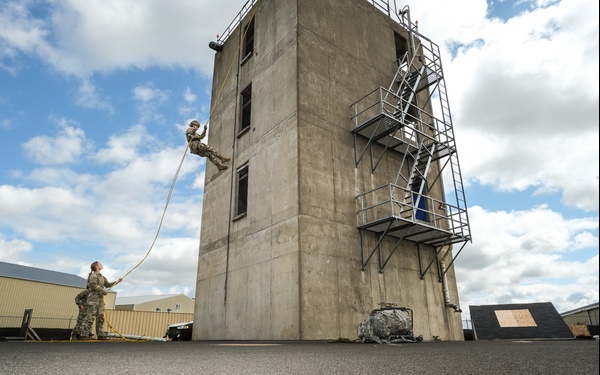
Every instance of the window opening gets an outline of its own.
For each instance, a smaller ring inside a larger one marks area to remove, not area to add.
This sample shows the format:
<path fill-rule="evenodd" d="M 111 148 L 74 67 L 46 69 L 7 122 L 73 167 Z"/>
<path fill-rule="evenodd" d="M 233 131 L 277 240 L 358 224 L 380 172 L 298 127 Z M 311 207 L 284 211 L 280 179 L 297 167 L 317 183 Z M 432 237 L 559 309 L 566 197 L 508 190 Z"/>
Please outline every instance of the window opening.
<path fill-rule="evenodd" d="M 407 39 L 395 32 L 394 32 L 396 55 L 397 62 L 399 63 L 400 59 L 408 52 L 408 46 Z"/>
<path fill-rule="evenodd" d="M 247 213 L 248 197 L 248 185 L 249 165 L 244 166 L 239 168 L 237 172 L 237 197 L 236 214 L 236 218 Z"/>
<path fill-rule="evenodd" d="M 241 114 L 240 129 L 240 133 L 244 132 L 251 127 L 251 106 L 252 96 L 251 83 L 241 93 Z"/>
<path fill-rule="evenodd" d="M 405 120 L 406 124 L 413 124 L 418 122 L 419 116 L 418 109 L 416 101 L 416 95 L 411 99 L 410 105 L 406 106 L 407 103 L 404 101 L 398 103 L 399 109 L 406 112 Z M 399 67 L 403 59 L 406 59 L 405 55 L 408 53 L 408 40 L 400 34 L 394 31 L 395 48 L 396 52 L 396 62 Z"/>
<path fill-rule="evenodd" d="M 250 22 L 244 29 L 245 34 L 243 44 L 244 49 L 243 52 L 243 56 L 244 56 L 243 60 L 245 60 L 250 56 L 252 55 L 254 47 L 254 17 Z"/>

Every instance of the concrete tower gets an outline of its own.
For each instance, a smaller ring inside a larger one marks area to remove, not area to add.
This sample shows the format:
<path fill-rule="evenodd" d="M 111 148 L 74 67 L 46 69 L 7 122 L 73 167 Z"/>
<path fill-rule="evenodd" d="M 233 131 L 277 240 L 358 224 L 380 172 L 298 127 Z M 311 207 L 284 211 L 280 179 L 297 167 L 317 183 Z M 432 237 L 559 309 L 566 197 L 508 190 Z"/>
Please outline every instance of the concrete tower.
<path fill-rule="evenodd" d="M 384 303 L 412 310 L 414 335 L 425 339 L 464 340 L 453 261 L 471 237 L 438 46 L 419 33 L 406 7 L 401 9 L 388 0 L 249 0 L 228 28 L 210 47 L 216 50 L 208 144 L 231 158 L 229 170 L 221 171 L 207 162 L 198 266 L 193 340 L 315 340 L 356 337 L 359 324 Z"/>

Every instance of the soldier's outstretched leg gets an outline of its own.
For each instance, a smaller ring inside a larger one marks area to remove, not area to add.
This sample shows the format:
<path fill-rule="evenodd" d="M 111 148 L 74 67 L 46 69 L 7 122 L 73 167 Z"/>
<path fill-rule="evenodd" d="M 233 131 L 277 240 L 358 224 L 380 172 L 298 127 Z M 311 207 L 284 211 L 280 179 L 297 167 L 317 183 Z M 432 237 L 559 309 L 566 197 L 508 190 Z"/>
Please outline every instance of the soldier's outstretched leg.
<path fill-rule="evenodd" d="M 206 155 L 209 160 L 218 167 L 219 170 L 224 170 L 228 168 L 228 167 L 222 164 L 221 163 L 218 157 L 212 152 L 207 152 Z"/>
<path fill-rule="evenodd" d="M 226 162 L 232 159 L 226 157 L 222 155 L 216 150 L 210 146 L 209 145 L 205 145 L 205 153 L 211 160 L 219 158 L 220 162 Z"/>

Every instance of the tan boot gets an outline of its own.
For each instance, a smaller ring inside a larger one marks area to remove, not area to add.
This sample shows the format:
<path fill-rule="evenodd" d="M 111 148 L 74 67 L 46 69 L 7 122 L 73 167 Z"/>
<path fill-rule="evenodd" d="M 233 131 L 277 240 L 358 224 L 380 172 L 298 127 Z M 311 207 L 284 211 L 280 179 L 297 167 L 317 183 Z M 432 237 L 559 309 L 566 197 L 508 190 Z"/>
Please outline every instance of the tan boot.
<path fill-rule="evenodd" d="M 219 170 L 225 170 L 229 167 L 224 165 L 218 164 L 220 165 L 217 165 Z"/>
<path fill-rule="evenodd" d="M 227 162 L 231 160 L 230 158 L 222 156 L 219 157 L 222 162 Z"/>

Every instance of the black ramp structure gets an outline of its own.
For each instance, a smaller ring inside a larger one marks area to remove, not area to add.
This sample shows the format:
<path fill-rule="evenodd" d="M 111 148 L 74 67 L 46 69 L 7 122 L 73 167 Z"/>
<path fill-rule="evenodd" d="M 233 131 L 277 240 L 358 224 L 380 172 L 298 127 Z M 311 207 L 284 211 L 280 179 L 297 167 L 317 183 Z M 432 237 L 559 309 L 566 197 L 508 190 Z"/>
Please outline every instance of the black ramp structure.
<path fill-rule="evenodd" d="M 475 339 L 480 340 L 509 339 L 575 339 L 571 331 L 552 303 L 541 303 L 504 304 L 494 305 L 469 305 Z"/>

